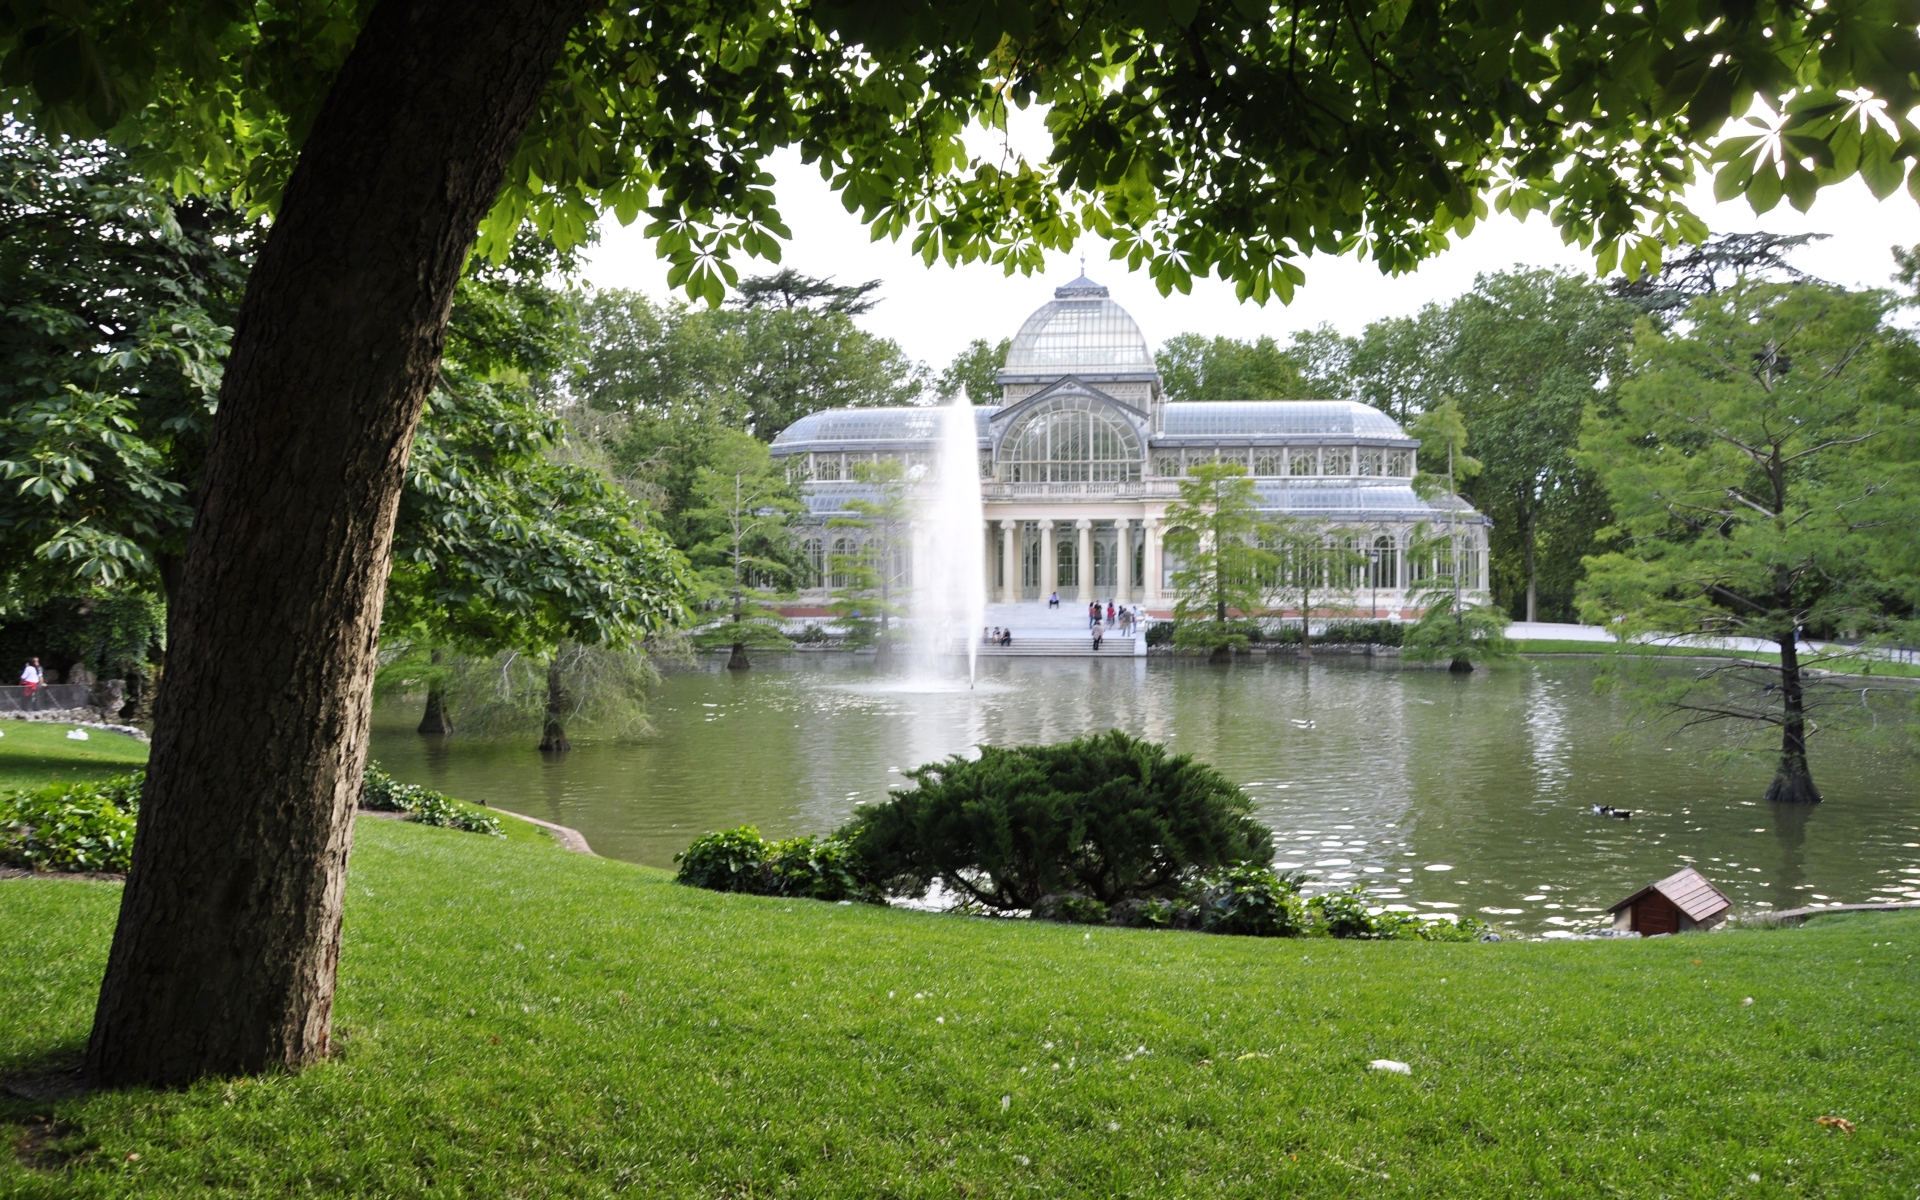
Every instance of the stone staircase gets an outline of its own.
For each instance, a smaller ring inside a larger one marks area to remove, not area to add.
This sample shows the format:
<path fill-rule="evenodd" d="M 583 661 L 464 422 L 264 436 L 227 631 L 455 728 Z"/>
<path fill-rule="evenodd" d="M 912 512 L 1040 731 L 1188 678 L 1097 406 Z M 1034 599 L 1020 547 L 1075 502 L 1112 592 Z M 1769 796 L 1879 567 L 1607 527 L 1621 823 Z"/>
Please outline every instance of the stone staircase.
<path fill-rule="evenodd" d="M 984 625 L 1011 629 L 1014 635 L 1010 646 L 982 645 L 978 647 L 980 657 L 1133 657 L 1144 651 L 1144 640 L 1138 635 L 1108 634 L 1103 640 L 1101 649 L 1095 653 L 1084 605 L 1065 602 L 1059 609 L 1050 609 L 1038 602 L 988 604 L 984 616 Z M 965 654 L 966 644 L 956 641 L 955 653 Z"/>
<path fill-rule="evenodd" d="M 1130 636 L 1109 636 L 1103 639 L 1100 650 L 1095 653 L 1090 634 L 1074 638 L 1038 636 L 1023 636 L 1016 630 L 1011 645 L 979 645 L 978 653 L 979 658 L 1018 657 L 1111 657 L 1130 658 L 1135 655 L 1135 638 Z M 964 656 L 968 648 L 963 641 L 956 640 L 953 653 Z"/>

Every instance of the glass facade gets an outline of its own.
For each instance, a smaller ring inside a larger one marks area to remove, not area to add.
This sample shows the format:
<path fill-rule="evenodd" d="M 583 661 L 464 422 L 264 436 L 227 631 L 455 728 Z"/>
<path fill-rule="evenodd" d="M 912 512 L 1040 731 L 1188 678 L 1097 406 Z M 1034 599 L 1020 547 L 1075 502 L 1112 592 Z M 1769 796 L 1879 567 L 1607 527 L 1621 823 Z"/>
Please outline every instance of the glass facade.
<path fill-rule="evenodd" d="M 1075 396 L 1052 402 L 1027 415 L 1012 428 L 1001 444 L 999 478 L 1007 483 L 1128 482 L 1140 480 L 1141 447 L 1133 427 L 1110 407 L 1088 397 Z"/>

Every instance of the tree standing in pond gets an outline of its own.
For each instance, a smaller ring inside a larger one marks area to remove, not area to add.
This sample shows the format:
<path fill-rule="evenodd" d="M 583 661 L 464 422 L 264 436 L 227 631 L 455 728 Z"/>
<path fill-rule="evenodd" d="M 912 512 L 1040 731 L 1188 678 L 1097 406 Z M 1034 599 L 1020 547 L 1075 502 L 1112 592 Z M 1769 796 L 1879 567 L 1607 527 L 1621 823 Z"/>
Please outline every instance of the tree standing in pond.
<path fill-rule="evenodd" d="M 852 516 L 838 516 L 828 520 L 828 535 L 837 547 L 844 540 L 852 542 L 848 549 L 834 550 L 828 555 L 835 616 L 851 645 L 875 644 L 882 655 L 890 653 L 891 621 L 903 612 L 893 593 L 903 556 L 908 551 L 912 509 L 905 465 L 896 458 L 883 458 L 852 464 L 853 479 L 867 486 L 867 494 L 849 499 L 845 506 Z M 847 531 L 849 539 L 834 538 L 835 531 Z"/>
<path fill-rule="evenodd" d="M 1779 758 L 1767 800 L 1813 804 L 1822 798 L 1810 771 L 1807 742 L 1822 708 L 1834 717 L 1872 707 L 1871 681 L 1809 675 L 1809 667 L 1870 663 L 1874 635 L 1893 631 L 1890 604 L 1911 608 L 1915 589 L 1886 571 L 1912 540 L 1912 516 L 1920 507 L 1911 461 L 1920 403 L 1903 337 L 1884 328 L 1889 296 L 1823 286 L 1742 282 L 1691 303 L 1684 329 L 1669 333 L 1643 324 L 1616 410 L 1590 412 L 1581 440 L 1581 458 L 1603 481 L 1614 507 L 1617 550 L 1590 559 L 1579 599 L 1584 617 L 1614 629 L 1624 644 L 1648 634 L 1758 639 L 1777 648 L 1778 663 L 1738 659 L 1675 681 L 1641 670 L 1642 695 L 1693 723 L 1725 721 L 1780 730 Z M 1808 638 L 1865 634 L 1862 645 L 1814 647 Z"/>
<path fill-rule="evenodd" d="M 1183 649 L 1206 649 L 1213 664 L 1229 663 L 1235 649 L 1244 649 L 1249 639 L 1243 625 L 1229 619 L 1237 611 L 1242 622 L 1261 608 L 1264 579 L 1271 575 L 1278 558 L 1263 543 L 1271 538 L 1270 523 L 1260 510 L 1257 489 L 1242 464 L 1215 461 L 1195 465 L 1179 483 L 1179 499 L 1167 508 L 1165 544 L 1181 561 L 1172 578 L 1175 595 L 1175 643 Z"/>
<path fill-rule="evenodd" d="M 1459 513 L 1466 506 L 1459 493 L 1459 479 L 1480 473 L 1480 461 L 1466 455 L 1467 430 L 1458 405 L 1450 398 L 1416 418 L 1411 432 L 1422 441 L 1422 458 L 1436 465 L 1444 462 L 1444 473 L 1420 470 L 1413 481 L 1414 490 L 1425 499 L 1440 499 L 1448 511 L 1444 523 L 1424 523 L 1417 529 L 1409 553 L 1409 564 L 1429 572 L 1408 590 L 1426 607 L 1419 622 L 1406 634 L 1404 655 L 1411 661 L 1448 661 L 1452 672 L 1470 671 L 1474 661 L 1510 656 L 1513 648 L 1503 635 L 1508 620 L 1496 606 L 1468 604 L 1465 595 L 1469 558 L 1459 524 Z"/>
<path fill-rule="evenodd" d="M 711 465 L 698 467 L 692 493 L 699 507 L 689 511 L 688 518 L 713 530 L 693 551 L 707 590 L 724 595 L 730 612 L 724 621 L 695 632 L 695 644 L 730 647 L 728 669 L 749 669 L 748 647 L 784 647 L 791 644 L 780 628 L 780 615 L 766 604 L 769 591 L 763 582 L 791 575 L 796 570 L 788 530 L 792 518 L 804 508 L 780 466 L 774 463 L 765 443 L 742 431 L 723 431 L 711 448 Z"/>

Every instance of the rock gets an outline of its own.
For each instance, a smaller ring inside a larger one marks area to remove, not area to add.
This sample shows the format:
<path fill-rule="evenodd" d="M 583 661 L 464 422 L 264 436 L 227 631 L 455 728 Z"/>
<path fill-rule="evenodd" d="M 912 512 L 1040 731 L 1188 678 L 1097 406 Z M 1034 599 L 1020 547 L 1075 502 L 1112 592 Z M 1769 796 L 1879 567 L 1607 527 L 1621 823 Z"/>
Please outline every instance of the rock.
<path fill-rule="evenodd" d="M 1409 1064 L 1395 1060 L 1383 1059 L 1376 1059 L 1367 1064 L 1370 1070 L 1380 1071 L 1410 1076 L 1412 1072 Z"/>
<path fill-rule="evenodd" d="M 90 699 L 91 706 L 100 710 L 104 718 L 109 720 L 118 715 L 124 706 L 126 682 L 124 679 L 110 679 L 96 682 L 93 687 Z"/>

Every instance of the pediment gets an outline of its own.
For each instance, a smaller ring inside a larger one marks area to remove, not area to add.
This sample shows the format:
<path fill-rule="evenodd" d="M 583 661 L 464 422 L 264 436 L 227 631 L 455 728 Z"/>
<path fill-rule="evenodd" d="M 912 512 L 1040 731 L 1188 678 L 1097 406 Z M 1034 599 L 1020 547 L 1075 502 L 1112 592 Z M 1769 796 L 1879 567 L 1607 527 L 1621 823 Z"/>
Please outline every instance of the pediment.
<path fill-rule="evenodd" d="M 1144 437 L 1150 418 L 1146 411 L 1135 405 L 1119 399 L 1071 374 L 1056 380 L 1032 395 L 1024 398 L 1012 405 L 999 409 L 992 418 L 991 425 L 997 435 L 1026 413 L 1050 401 L 1067 396 L 1084 396 L 1114 407 L 1127 419 L 1138 427 Z"/>

